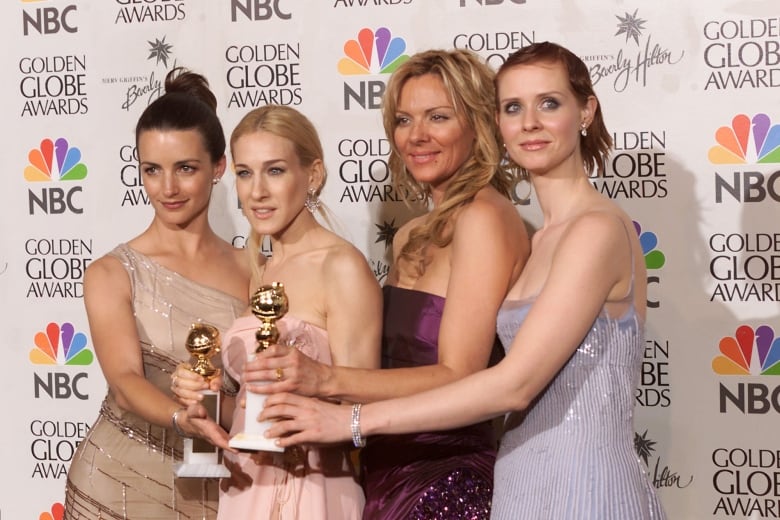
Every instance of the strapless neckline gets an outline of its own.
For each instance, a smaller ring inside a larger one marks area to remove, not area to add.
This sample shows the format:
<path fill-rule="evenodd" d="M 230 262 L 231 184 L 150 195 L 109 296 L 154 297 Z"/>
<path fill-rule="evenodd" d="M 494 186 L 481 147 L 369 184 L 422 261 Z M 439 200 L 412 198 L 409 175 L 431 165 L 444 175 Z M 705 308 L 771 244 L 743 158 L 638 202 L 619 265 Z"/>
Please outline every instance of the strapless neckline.
<path fill-rule="evenodd" d="M 408 294 L 416 294 L 424 296 L 433 298 L 439 300 L 444 300 L 445 297 L 436 294 L 421 290 L 412 288 L 406 288 L 397 286 L 389 285 L 384 285 L 383 289 L 402 292 L 406 292 Z"/>

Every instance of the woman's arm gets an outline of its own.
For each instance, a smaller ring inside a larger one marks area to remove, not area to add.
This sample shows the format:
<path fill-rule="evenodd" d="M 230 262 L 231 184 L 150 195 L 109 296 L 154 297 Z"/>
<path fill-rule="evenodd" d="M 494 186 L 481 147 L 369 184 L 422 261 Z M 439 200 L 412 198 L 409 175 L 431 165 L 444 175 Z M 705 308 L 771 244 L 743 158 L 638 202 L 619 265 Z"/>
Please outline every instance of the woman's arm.
<path fill-rule="evenodd" d="M 439 335 L 439 362 L 434 365 L 386 370 L 368 370 L 338 366 L 301 369 L 301 373 L 312 377 L 299 385 L 292 381 L 272 384 L 264 388 L 263 393 L 287 391 L 354 402 L 367 402 L 412 394 L 454 381 L 486 367 L 494 344 L 496 315 L 503 299 L 528 254 L 527 238 L 522 220 L 510 205 L 510 215 L 490 201 L 477 199 L 462 210 L 458 218 L 452 241 L 445 305 Z M 286 360 L 282 357 L 267 361 L 269 371 L 276 366 L 283 366 L 287 374 Z M 343 320 L 355 320 L 354 316 L 345 315 Z"/>
<path fill-rule="evenodd" d="M 145 379 L 141 348 L 132 305 L 132 292 L 128 275 L 118 260 L 112 257 L 105 256 L 92 263 L 86 271 L 84 279 L 84 298 L 93 345 L 104 376 L 119 406 L 156 425 L 171 428 L 171 414 L 182 406 Z"/>
<path fill-rule="evenodd" d="M 361 432 L 365 435 L 447 429 L 473 423 L 512 411 L 525 409 L 556 375 L 584 338 L 614 287 L 626 287 L 631 275 L 629 246 L 621 222 L 609 215 L 590 214 L 577 220 L 561 239 L 554 254 L 546 283 L 513 341 L 507 357 L 496 366 L 468 376 L 459 381 L 412 396 L 364 405 L 361 414 Z M 350 439 L 350 409 L 287 394 L 270 396 L 261 418 L 292 417 L 273 426 L 268 435 L 273 437 L 299 431 L 278 441 L 283 446 L 305 442 L 334 442 Z"/>
<path fill-rule="evenodd" d="M 328 335 L 333 365 L 371 369 L 379 368 L 382 326 L 382 298 L 381 289 L 362 254 L 349 244 L 328 254 L 323 263 L 322 276 L 324 283 L 324 296 Z"/>

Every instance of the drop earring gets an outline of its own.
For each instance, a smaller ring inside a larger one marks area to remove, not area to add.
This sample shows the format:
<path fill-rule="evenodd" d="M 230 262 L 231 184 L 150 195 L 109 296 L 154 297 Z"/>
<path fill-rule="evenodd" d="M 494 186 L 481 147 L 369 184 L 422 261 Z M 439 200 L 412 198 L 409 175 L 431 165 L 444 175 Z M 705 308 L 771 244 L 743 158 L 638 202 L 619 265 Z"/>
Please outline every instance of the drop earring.
<path fill-rule="evenodd" d="M 314 214 L 318 210 L 321 205 L 321 201 L 318 196 L 316 192 L 312 187 L 307 191 L 307 195 L 304 204 L 306 208 L 310 213 Z"/>
<path fill-rule="evenodd" d="M 584 121 L 581 125 L 581 128 L 580 133 L 582 137 L 586 137 L 588 134 L 587 129 L 587 125 Z"/>

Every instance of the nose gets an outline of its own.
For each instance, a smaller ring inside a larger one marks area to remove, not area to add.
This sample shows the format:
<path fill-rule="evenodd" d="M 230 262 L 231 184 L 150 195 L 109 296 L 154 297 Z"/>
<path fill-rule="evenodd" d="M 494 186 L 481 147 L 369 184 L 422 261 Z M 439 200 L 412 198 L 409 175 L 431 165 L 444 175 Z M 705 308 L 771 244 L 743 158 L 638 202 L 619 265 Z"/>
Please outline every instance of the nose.
<path fill-rule="evenodd" d="M 414 142 L 425 141 L 428 136 L 427 126 L 423 120 L 419 120 L 417 121 L 413 121 L 410 126 L 410 132 L 409 136 L 411 141 Z"/>
<path fill-rule="evenodd" d="M 165 196 L 169 197 L 175 195 L 178 191 L 178 177 L 172 172 L 163 172 L 163 188 Z"/>
<path fill-rule="evenodd" d="M 539 128 L 540 122 L 537 112 L 534 110 L 525 110 L 522 115 L 522 124 L 523 130 L 527 131 L 531 131 Z"/>
<path fill-rule="evenodd" d="M 264 198 L 268 194 L 267 185 L 267 181 L 266 176 L 261 173 L 258 173 L 252 176 L 251 197 L 256 200 L 260 200 Z"/>

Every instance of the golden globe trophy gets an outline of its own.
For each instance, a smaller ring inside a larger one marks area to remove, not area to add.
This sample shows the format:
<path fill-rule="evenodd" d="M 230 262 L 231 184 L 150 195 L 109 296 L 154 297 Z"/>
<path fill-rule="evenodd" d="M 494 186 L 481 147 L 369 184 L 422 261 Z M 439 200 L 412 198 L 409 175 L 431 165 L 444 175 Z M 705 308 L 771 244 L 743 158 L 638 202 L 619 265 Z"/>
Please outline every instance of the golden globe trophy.
<path fill-rule="evenodd" d="M 221 462 L 221 451 L 206 440 L 198 438 L 183 438 L 183 463 L 176 464 L 174 469 L 177 477 L 190 477 L 211 478 L 230 477 L 230 472 Z M 211 364 L 210 358 L 219 353 L 221 348 L 221 343 L 218 329 L 214 326 L 202 323 L 195 323 L 191 327 L 186 340 L 186 347 L 194 359 L 189 369 L 210 381 L 219 374 L 219 370 Z M 219 423 L 220 415 L 220 396 L 218 392 L 207 389 L 201 391 L 204 397 L 201 403 L 206 409 L 209 417 Z"/>
<path fill-rule="evenodd" d="M 288 299 L 282 283 L 275 282 L 271 284 L 261 286 L 253 295 L 250 301 L 251 312 L 261 321 L 261 326 L 257 330 L 255 335 L 257 346 L 254 354 L 249 357 L 248 361 L 253 360 L 256 354 L 260 352 L 279 341 L 279 333 L 275 323 L 287 313 L 288 307 Z M 245 395 L 246 406 L 245 411 L 244 431 L 240 432 L 230 439 L 229 446 L 238 449 L 261 451 L 283 452 L 284 448 L 277 447 L 273 439 L 265 438 L 264 433 L 272 425 L 271 421 L 258 421 L 257 418 L 263 409 L 266 396 L 247 391 Z M 253 384 L 264 384 L 260 382 Z"/>

